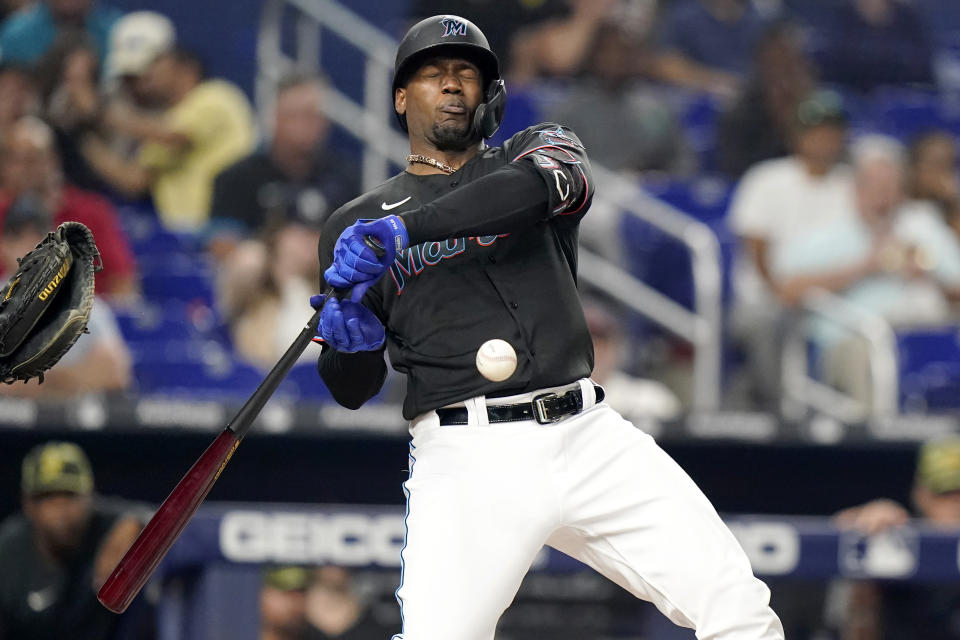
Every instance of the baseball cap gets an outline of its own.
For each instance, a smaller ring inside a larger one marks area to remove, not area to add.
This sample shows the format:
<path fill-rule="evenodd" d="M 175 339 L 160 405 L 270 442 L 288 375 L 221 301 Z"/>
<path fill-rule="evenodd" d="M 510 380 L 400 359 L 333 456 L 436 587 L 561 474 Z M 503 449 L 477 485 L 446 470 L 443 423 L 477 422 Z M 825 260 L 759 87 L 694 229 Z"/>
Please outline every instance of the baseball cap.
<path fill-rule="evenodd" d="M 934 493 L 940 494 L 960 490 L 960 438 L 956 437 L 928 442 L 921 447 L 918 459 L 916 477 L 917 484 L 924 486 Z"/>
<path fill-rule="evenodd" d="M 823 124 L 830 124 L 845 126 L 849 118 L 842 96 L 834 90 L 818 89 L 809 94 L 798 104 L 796 112 L 796 122 L 800 128 L 811 128 Z"/>
<path fill-rule="evenodd" d="M 24 457 L 22 469 L 22 490 L 25 495 L 33 496 L 47 493 L 64 492 L 88 495 L 93 492 L 93 473 L 88 459 L 80 447 L 74 443 L 53 441 L 37 446 Z"/>
<path fill-rule="evenodd" d="M 117 21 L 110 34 L 110 50 L 107 62 L 108 75 L 112 77 L 128 75 L 141 75 L 157 56 L 173 46 L 175 39 L 175 29 L 171 20 L 162 14 L 151 11 L 137 11 L 125 15 Z"/>
<path fill-rule="evenodd" d="M 283 591 L 302 591 L 307 589 L 309 585 L 311 577 L 311 573 L 309 569 L 299 566 L 271 566 L 264 569 L 262 575 L 262 584 L 266 587 L 271 587 Z"/>

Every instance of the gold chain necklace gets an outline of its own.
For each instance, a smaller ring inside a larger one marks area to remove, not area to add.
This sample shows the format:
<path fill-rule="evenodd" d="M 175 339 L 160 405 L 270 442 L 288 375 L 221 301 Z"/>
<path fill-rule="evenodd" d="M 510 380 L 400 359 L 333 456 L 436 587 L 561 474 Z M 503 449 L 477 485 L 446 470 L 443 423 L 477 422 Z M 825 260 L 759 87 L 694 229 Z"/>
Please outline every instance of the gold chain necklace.
<path fill-rule="evenodd" d="M 406 157 L 407 163 L 420 163 L 432 166 L 449 175 L 455 172 L 455 169 L 448 165 L 440 161 L 433 158 L 418 154 L 411 154 Z"/>

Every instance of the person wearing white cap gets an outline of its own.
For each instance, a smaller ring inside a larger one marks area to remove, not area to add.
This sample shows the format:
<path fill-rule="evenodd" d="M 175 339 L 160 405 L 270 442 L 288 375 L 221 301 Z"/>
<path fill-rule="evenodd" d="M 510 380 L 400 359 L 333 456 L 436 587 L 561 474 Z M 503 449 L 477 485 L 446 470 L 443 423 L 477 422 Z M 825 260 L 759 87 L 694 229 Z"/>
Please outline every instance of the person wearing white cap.
<path fill-rule="evenodd" d="M 152 61 L 161 53 L 170 49 L 175 44 L 176 34 L 173 22 L 167 16 L 151 11 L 137 11 L 125 15 L 115 25 L 110 34 L 110 50 L 107 60 L 106 70 L 108 79 L 113 80 L 120 78 L 135 78 L 144 73 Z"/>

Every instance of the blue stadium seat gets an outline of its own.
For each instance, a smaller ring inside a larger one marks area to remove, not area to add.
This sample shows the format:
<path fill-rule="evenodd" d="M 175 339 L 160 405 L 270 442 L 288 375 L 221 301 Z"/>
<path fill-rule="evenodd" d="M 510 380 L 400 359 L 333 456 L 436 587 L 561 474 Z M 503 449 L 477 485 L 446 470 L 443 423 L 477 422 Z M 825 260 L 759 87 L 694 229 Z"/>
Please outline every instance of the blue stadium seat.
<path fill-rule="evenodd" d="M 956 132 L 960 131 L 960 120 L 945 109 L 940 97 L 934 92 L 896 88 L 880 88 L 871 95 L 871 112 L 869 116 L 875 131 L 888 134 L 902 140 L 907 140 L 919 134 L 932 129 L 946 129 Z"/>
<path fill-rule="evenodd" d="M 900 403 L 902 408 L 909 411 L 960 411 L 960 325 L 936 328 L 897 331 L 901 394 Z"/>
<path fill-rule="evenodd" d="M 923 329 L 901 330 L 897 331 L 897 345 L 901 375 L 919 372 L 932 363 L 941 362 L 954 363 L 960 363 L 960 327 L 954 326 Z"/>
<path fill-rule="evenodd" d="M 688 308 L 692 308 L 694 295 L 690 256 L 688 251 L 677 241 L 661 232 L 647 223 L 632 216 L 624 216 L 621 231 L 630 272 L 652 287 Z M 723 291 L 724 300 L 729 302 L 731 294 L 731 272 L 737 241 L 726 225 L 725 216 L 732 192 L 730 182 L 712 177 L 701 177 L 691 181 L 669 180 L 644 183 L 644 188 L 652 195 L 703 222 L 715 233 L 720 244 Z"/>
<path fill-rule="evenodd" d="M 169 306 L 160 306 L 147 304 L 134 309 L 120 309 L 115 311 L 116 318 L 122 335 L 128 342 L 134 342 L 148 340 L 158 341 L 175 340 L 185 340 L 191 338 L 195 333 L 185 315 L 177 313 L 177 305 Z"/>
<path fill-rule="evenodd" d="M 333 402 L 332 396 L 318 373 L 315 360 L 295 364 L 287 375 L 287 379 L 296 387 L 299 398 L 303 400 L 318 402 Z"/>
<path fill-rule="evenodd" d="M 215 399 L 241 403 L 247 399 L 265 378 L 266 372 L 250 364 L 231 357 L 219 362 L 209 362 L 193 359 L 176 360 L 165 357 L 145 357 L 134 362 L 134 374 L 138 391 L 143 394 L 157 394 L 177 397 Z M 275 395 L 297 398 L 298 389 L 289 381 L 283 381 Z"/>
<path fill-rule="evenodd" d="M 141 279 L 142 290 L 145 297 L 150 300 L 165 304 L 171 301 L 179 301 L 187 303 L 202 303 L 212 307 L 214 303 L 214 292 L 213 273 L 206 271 L 186 272 L 160 271 L 144 272 Z"/>

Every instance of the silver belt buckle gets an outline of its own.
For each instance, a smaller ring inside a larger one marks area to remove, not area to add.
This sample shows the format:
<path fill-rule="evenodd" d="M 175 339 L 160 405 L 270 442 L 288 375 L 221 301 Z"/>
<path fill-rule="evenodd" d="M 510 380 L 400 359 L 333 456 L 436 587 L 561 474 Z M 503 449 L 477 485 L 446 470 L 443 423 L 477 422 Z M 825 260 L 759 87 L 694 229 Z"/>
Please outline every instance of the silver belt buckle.
<path fill-rule="evenodd" d="M 544 403 L 546 400 L 558 398 L 558 394 L 554 393 L 546 393 L 537 396 L 533 399 L 534 413 L 537 423 L 542 424 L 551 424 L 560 420 L 562 416 L 551 418 L 547 417 Z"/>

